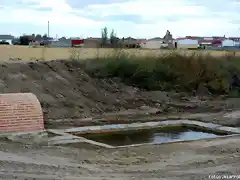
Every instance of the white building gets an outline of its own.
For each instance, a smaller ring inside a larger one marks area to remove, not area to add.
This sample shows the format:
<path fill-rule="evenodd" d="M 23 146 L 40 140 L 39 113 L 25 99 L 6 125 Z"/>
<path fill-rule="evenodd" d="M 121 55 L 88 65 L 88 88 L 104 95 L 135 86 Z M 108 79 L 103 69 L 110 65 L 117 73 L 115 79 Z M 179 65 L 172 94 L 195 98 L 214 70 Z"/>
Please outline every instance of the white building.
<path fill-rule="evenodd" d="M 229 39 L 226 39 L 222 41 L 222 47 L 230 47 L 235 46 L 235 42 L 233 40 Z"/>
<path fill-rule="evenodd" d="M 197 49 L 199 44 L 198 45 L 198 40 L 192 39 L 182 38 L 178 38 L 175 42 L 175 48 L 180 49 Z"/>

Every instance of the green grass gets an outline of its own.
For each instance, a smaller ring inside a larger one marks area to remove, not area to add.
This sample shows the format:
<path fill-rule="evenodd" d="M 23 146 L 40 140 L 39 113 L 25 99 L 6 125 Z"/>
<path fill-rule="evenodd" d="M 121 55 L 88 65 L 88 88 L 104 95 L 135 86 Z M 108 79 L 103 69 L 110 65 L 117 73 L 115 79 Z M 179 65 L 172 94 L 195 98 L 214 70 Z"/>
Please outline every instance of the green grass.
<path fill-rule="evenodd" d="M 88 68 L 86 65 L 86 71 L 92 75 L 102 78 L 117 77 L 127 84 L 148 90 L 158 90 L 169 91 L 169 90 L 189 92 L 196 92 L 199 86 L 200 85 L 206 87 L 211 94 L 226 94 L 239 93 L 239 84 L 237 85 L 232 82 L 234 74 L 240 75 L 240 57 L 213 57 L 209 55 L 202 55 L 199 53 L 194 53 L 188 56 L 175 53 L 173 53 L 167 56 L 151 57 L 144 57 L 128 56 L 121 52 L 116 51 L 116 54 L 110 57 L 96 59 L 87 61 L 87 64 L 94 64 L 94 68 Z"/>

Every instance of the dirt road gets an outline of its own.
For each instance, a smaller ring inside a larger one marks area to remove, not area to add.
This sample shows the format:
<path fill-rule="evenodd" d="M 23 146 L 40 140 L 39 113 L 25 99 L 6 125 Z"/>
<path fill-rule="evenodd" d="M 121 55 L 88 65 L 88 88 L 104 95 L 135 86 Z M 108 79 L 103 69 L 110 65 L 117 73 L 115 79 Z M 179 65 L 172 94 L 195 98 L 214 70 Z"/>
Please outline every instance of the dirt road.
<path fill-rule="evenodd" d="M 190 180 L 210 179 L 208 175 L 240 175 L 240 139 L 238 135 L 234 137 L 217 139 L 212 141 L 205 140 L 188 143 L 179 143 L 164 145 L 152 145 L 119 149 L 112 149 L 92 148 L 90 147 L 86 148 L 82 147 L 78 148 L 66 147 L 51 147 L 35 145 L 26 145 L 15 143 L 11 143 L 8 141 L 1 141 L 0 152 L 0 162 L 1 169 L 0 174 L 0 178 L 9 180 L 16 179 L 20 179 L 51 180 L 56 179 L 77 180 L 81 179 L 86 180 L 131 180 L 129 179 L 143 180 L 147 179 L 154 180 L 160 179 L 173 180 Z"/>

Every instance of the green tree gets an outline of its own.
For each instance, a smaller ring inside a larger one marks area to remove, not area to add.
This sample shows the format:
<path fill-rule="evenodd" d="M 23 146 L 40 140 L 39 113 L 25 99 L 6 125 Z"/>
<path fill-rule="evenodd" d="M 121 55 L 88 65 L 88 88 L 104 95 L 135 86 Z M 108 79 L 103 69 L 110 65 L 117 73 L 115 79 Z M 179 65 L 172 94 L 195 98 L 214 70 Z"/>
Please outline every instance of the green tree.
<path fill-rule="evenodd" d="M 104 27 L 102 30 L 101 35 L 102 33 L 102 38 L 101 36 L 102 41 L 102 45 L 103 47 L 107 45 L 108 41 L 108 31 L 107 27 Z"/>
<path fill-rule="evenodd" d="M 41 37 L 45 40 L 49 39 L 48 38 L 47 34 L 45 34 Z"/>
<path fill-rule="evenodd" d="M 113 29 L 110 35 L 110 42 L 112 47 L 116 47 L 118 43 L 119 39 Z"/>
<path fill-rule="evenodd" d="M 41 40 L 42 38 L 43 37 L 39 34 L 38 34 L 36 35 L 35 36 L 36 40 Z"/>

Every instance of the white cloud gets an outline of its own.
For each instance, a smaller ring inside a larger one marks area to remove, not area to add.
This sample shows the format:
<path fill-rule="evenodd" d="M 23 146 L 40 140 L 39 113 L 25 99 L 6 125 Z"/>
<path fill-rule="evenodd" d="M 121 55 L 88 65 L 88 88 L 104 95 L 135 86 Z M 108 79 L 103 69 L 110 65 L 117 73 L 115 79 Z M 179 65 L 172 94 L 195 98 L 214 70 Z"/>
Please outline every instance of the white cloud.
<path fill-rule="evenodd" d="M 83 24 L 87 25 L 85 27 L 89 26 L 89 27 L 101 24 L 101 22 L 97 22 L 87 18 L 83 17 L 79 17 L 73 14 L 73 12 L 82 12 L 80 11 L 76 11 L 71 8 L 68 4 L 66 4 L 64 0 L 40 0 L 42 1 L 36 0 L 22 0 L 22 2 L 27 4 L 30 3 L 39 3 L 36 5 L 30 5 L 25 7 L 17 8 L 9 6 L 5 6 L 5 8 L 0 11 L 0 16 L 3 17 L 7 14 L 7 18 L 2 18 L 1 17 L 0 22 L 10 23 L 8 22 L 15 23 L 20 23 L 18 22 L 26 23 L 30 23 L 33 25 L 45 25 L 49 20 L 52 24 L 57 25 L 61 25 L 64 27 L 68 26 L 73 25 L 76 27 L 82 26 L 82 24 Z M 37 10 L 36 8 L 50 8 L 53 10 L 51 11 L 46 11 L 42 12 Z"/>
<path fill-rule="evenodd" d="M 235 5 L 240 5 L 240 1 L 234 1 L 230 4 Z"/>
<path fill-rule="evenodd" d="M 24 23 L 29 25 L 26 29 L 26 33 L 31 33 L 27 31 L 33 31 L 35 26 L 36 31 L 45 33 L 47 21 L 50 21 L 51 27 L 51 33 L 67 36 L 74 36 L 83 35 L 84 37 L 89 36 L 100 36 L 100 30 L 103 26 L 107 26 L 110 29 L 115 29 L 119 36 L 123 36 L 146 37 L 163 36 L 167 30 L 170 30 L 174 36 L 196 35 L 203 36 L 221 35 L 240 36 L 239 25 L 232 22 L 239 20 L 240 16 L 240 9 L 236 12 L 239 2 L 230 0 L 225 2 L 227 7 L 235 7 L 234 12 L 226 8 L 223 12 L 210 9 L 209 1 L 205 1 L 200 5 L 194 4 L 194 0 L 130 0 L 123 2 L 108 4 L 95 4 L 82 8 L 77 9 L 70 6 L 66 0 L 13 0 L 11 1 L 4 1 L 9 3 L 7 4 L 0 4 L 0 16 L 5 18 L 0 18 L 0 25 L 4 23 L 10 24 L 19 24 Z M 117 15 L 134 15 L 143 21 L 139 23 L 129 18 L 111 20 L 107 20 L 109 16 L 114 16 Z M 4 32 L 0 28 L 0 34 L 8 34 L 8 32 L 13 32 L 18 35 L 20 30 L 17 28 L 8 30 L 4 27 Z M 38 8 L 49 8 L 53 11 L 46 11 L 42 12 Z M 12 1 L 21 1 L 22 6 L 18 6 Z M 21 26 L 21 33 L 24 30 Z M 91 14 L 92 19 L 88 18 Z M 77 1 L 81 4 L 81 1 Z"/>
<path fill-rule="evenodd" d="M 198 16 L 207 12 L 207 8 L 204 7 L 188 5 L 189 4 L 185 2 L 187 1 L 179 0 L 172 0 L 168 1 L 152 0 L 148 1 L 144 0 L 131 0 L 133 1 L 129 1 L 121 3 L 117 3 L 106 5 L 93 5 L 89 6 L 89 9 L 96 14 L 104 16 L 114 15 L 125 14 L 132 14 L 141 16 L 145 18 L 147 18 L 166 17 L 180 15 L 194 15 Z"/>
<path fill-rule="evenodd" d="M 140 36 L 144 34 L 145 37 L 159 36 L 163 36 L 166 30 L 170 30 L 174 36 L 197 35 L 203 36 L 220 35 L 230 35 L 237 34 L 238 29 L 237 25 L 230 22 L 231 20 L 240 18 L 240 14 L 235 12 L 213 12 L 205 6 L 194 6 L 192 2 L 191 5 L 188 1 L 180 0 L 163 1 L 157 0 L 145 1 L 147 0 L 133 0 L 126 2 L 122 3 L 118 3 L 106 5 L 95 5 L 89 6 L 89 9 L 96 14 L 104 17 L 112 15 L 116 15 L 127 14 L 136 15 L 140 16 L 143 20 L 150 20 L 150 23 L 134 24 L 135 23 L 129 24 L 125 28 L 130 27 L 134 27 L 127 31 L 130 32 L 136 36 Z M 177 20 L 173 22 L 168 21 L 168 18 L 175 19 Z"/>
<path fill-rule="evenodd" d="M 65 0 L 22 0 L 22 2 L 27 3 L 36 3 L 36 5 L 33 5 L 30 7 L 35 8 L 51 8 L 54 12 L 58 12 L 65 13 L 72 12 L 73 10 L 73 8 L 69 5 L 67 4 Z"/>

